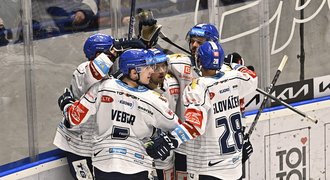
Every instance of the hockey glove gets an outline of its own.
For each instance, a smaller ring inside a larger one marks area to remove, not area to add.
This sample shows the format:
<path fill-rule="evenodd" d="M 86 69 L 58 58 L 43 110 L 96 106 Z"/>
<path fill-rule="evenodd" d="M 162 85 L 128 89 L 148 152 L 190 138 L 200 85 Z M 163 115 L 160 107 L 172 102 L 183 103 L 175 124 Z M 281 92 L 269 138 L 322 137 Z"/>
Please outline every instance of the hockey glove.
<path fill-rule="evenodd" d="M 74 100 L 75 101 L 73 97 L 73 95 L 70 89 L 69 88 L 65 88 L 64 91 L 64 92 L 58 99 L 58 104 L 60 108 L 61 112 L 62 111 L 64 110 L 66 105 L 71 104 L 73 104 Z"/>
<path fill-rule="evenodd" d="M 157 24 L 157 20 L 153 19 L 147 19 L 139 22 L 139 35 L 138 37 L 146 44 L 147 48 L 150 48 L 156 45 L 158 41 L 158 38 L 162 25 Z"/>
<path fill-rule="evenodd" d="M 224 64 L 231 65 L 232 63 L 236 63 L 244 66 L 244 60 L 238 53 L 234 52 L 235 53 L 229 54 L 227 55 L 224 60 Z"/>
<path fill-rule="evenodd" d="M 128 49 L 136 48 L 141 49 L 145 49 L 147 48 L 145 44 L 139 39 L 134 39 L 136 38 L 131 39 L 123 38 L 119 38 L 121 39 L 116 39 L 114 42 L 114 44 L 113 48 L 116 52 L 120 54 L 121 53 Z"/>
<path fill-rule="evenodd" d="M 155 159 L 159 159 L 164 160 L 170 155 L 170 150 L 177 148 L 178 144 L 177 140 L 170 134 L 168 134 L 164 132 L 163 131 L 160 135 L 152 139 L 152 140 L 145 144 L 146 148 L 146 151 L 149 156 Z"/>
<path fill-rule="evenodd" d="M 250 65 L 248 65 L 247 68 L 252 71 L 256 71 L 255 70 L 254 66 Z"/>
<path fill-rule="evenodd" d="M 253 148 L 248 136 L 246 136 L 244 138 L 243 145 L 242 160 L 243 165 L 249 158 L 253 152 Z"/>

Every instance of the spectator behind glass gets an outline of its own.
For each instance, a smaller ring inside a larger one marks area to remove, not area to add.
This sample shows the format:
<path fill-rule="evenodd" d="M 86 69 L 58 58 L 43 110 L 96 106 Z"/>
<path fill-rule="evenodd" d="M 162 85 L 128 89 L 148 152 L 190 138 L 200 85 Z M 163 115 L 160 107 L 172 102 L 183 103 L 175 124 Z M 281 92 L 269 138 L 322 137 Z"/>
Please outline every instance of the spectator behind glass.
<path fill-rule="evenodd" d="M 12 39 L 12 31 L 10 29 L 6 29 L 4 25 L 4 23 L 1 17 L 0 18 L 0 46 L 4 46 L 8 44 L 9 43 L 9 39 Z"/>
<path fill-rule="evenodd" d="M 72 30 L 75 31 L 83 30 L 90 27 L 91 24 L 96 25 L 93 22 L 98 10 L 97 4 L 95 0 L 68 0 L 60 4 L 58 3 L 53 5 L 46 8 L 47 13 L 52 16 L 56 24 L 59 28 L 61 32 L 64 32 Z"/>

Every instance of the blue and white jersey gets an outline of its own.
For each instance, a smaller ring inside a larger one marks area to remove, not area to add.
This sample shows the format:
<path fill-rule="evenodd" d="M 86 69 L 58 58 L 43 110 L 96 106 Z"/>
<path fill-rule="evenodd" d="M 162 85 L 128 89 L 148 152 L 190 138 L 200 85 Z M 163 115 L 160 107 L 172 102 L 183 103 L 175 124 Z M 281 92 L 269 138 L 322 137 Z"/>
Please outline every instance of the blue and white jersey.
<path fill-rule="evenodd" d="M 78 155 L 86 157 L 92 157 L 92 135 L 95 130 L 95 121 L 90 121 L 82 126 L 78 131 L 70 128 L 67 128 L 64 124 L 64 118 L 58 126 L 53 143 L 54 145 L 63 150 Z M 92 61 L 86 61 L 79 65 L 73 73 L 73 76 L 71 82 L 71 89 L 75 99 L 80 99 L 83 94 L 94 84 L 99 82 L 103 79 L 109 78 L 107 73 L 112 65 L 112 62 L 103 54 L 102 54 Z"/>
<path fill-rule="evenodd" d="M 242 174 L 242 156 L 243 136 L 239 98 L 253 92 L 257 87 L 257 76 L 252 72 L 243 67 L 240 71 L 233 70 L 233 71 L 220 72 L 214 76 L 196 78 L 184 91 L 184 103 L 186 107 L 185 116 L 185 123 L 181 124 L 180 128 L 176 128 L 172 133 L 180 142 L 186 142 L 187 166 L 188 173 L 213 176 L 222 179 L 239 179 Z"/>
<path fill-rule="evenodd" d="M 73 130 L 79 131 L 84 124 L 91 120 L 96 122 L 96 127 L 93 136 L 93 154 L 92 158 L 93 166 L 105 172 L 118 172 L 127 174 L 131 174 L 153 169 L 152 165 L 153 159 L 146 154 L 144 143 L 153 135 L 154 127 L 167 131 L 174 129 L 178 124 L 178 118 L 171 109 L 169 109 L 167 99 L 162 96 L 158 93 L 143 86 L 133 88 L 119 80 L 111 78 L 94 85 L 89 90 L 81 99 L 66 109 L 67 118 L 72 126 Z"/>

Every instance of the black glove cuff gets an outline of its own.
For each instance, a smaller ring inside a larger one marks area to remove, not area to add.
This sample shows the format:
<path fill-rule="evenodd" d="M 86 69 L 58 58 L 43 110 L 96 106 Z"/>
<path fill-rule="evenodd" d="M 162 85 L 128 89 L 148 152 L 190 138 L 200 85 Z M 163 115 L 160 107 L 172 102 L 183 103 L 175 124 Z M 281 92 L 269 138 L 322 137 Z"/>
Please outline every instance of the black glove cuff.
<path fill-rule="evenodd" d="M 63 111 L 65 106 L 66 106 L 66 105 L 71 103 L 71 105 L 74 101 L 75 100 L 71 97 L 67 97 L 60 103 L 59 107 L 60 105 L 60 110 Z"/>

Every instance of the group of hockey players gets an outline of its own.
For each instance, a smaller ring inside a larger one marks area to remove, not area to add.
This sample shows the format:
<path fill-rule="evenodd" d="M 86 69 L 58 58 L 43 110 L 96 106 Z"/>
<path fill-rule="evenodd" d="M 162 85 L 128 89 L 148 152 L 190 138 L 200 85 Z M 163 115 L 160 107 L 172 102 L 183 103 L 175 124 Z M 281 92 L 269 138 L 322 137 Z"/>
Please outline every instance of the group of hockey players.
<path fill-rule="evenodd" d="M 145 180 L 152 179 L 156 175 L 159 180 L 171 180 L 198 179 L 202 180 L 229 179 L 242 179 L 242 165 L 253 151 L 250 143 L 243 139 L 242 112 L 242 99 L 257 88 L 257 77 L 255 72 L 245 67 L 243 59 L 234 53 L 226 57 L 222 47 L 219 42 L 219 32 L 212 24 L 197 24 L 188 31 L 186 39 L 189 44 L 191 55 L 177 54 L 165 54 L 161 48 L 155 48 L 161 27 L 154 18 L 141 18 L 138 25 L 136 39 L 114 39 L 112 36 L 98 33 L 90 36 L 86 41 L 83 48 L 87 61 L 79 65 L 73 73 L 73 77 L 69 88 L 65 88 L 64 93 L 58 98 L 58 104 L 64 116 L 57 129 L 54 142 L 57 147 L 65 151 L 71 173 L 75 179 Z M 118 68 L 114 68 L 113 64 L 118 64 Z"/>

